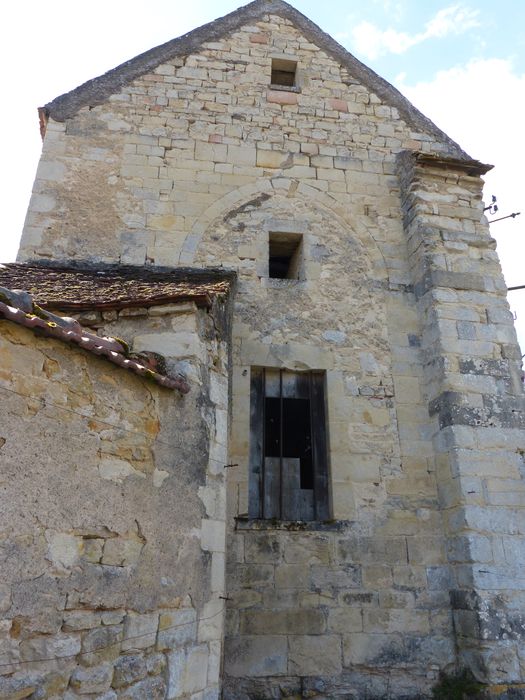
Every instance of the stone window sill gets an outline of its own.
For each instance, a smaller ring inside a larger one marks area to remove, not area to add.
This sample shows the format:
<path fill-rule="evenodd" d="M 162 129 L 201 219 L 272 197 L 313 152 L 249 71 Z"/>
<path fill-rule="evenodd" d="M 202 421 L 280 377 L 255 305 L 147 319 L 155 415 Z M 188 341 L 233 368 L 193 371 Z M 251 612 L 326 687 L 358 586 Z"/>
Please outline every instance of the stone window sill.
<path fill-rule="evenodd" d="M 267 278 L 261 277 L 262 286 L 266 288 L 277 289 L 287 288 L 301 286 L 299 285 L 304 284 L 305 280 L 282 278 Z"/>
<path fill-rule="evenodd" d="M 301 89 L 299 87 L 295 86 L 288 86 L 277 84 L 270 84 L 269 87 L 272 90 L 285 92 L 289 92 L 299 94 L 301 93 Z"/>
<path fill-rule="evenodd" d="M 272 519 L 259 519 L 249 518 L 245 516 L 238 516 L 235 520 L 235 529 L 244 531 L 249 530 L 255 530 L 259 531 L 270 530 L 276 530 L 292 532 L 317 531 L 343 531 L 352 521 L 340 520 L 316 521 L 283 521 Z"/>

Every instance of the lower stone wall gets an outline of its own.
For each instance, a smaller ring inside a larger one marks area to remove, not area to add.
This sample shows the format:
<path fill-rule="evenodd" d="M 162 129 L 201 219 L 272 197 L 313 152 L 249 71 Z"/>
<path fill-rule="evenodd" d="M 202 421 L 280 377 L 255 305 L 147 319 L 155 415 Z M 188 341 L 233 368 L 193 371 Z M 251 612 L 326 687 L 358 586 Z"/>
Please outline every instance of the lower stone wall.
<path fill-rule="evenodd" d="M 218 651 L 206 643 L 198 643 L 197 611 L 182 600 L 180 608 L 168 608 L 142 614 L 126 609 L 89 609 L 82 607 L 64 610 L 45 628 L 36 623 L 31 635 L 18 621 L 3 624 L 2 658 L 17 658 L 12 664 L 3 665 L 2 671 L 5 675 L 0 678 L 0 698 L 63 698 L 69 700 L 79 697 L 97 697 L 106 700 L 147 698 L 151 700 L 184 697 L 189 693 L 196 699 L 217 698 L 217 691 L 208 694 L 203 690 L 211 679 L 210 672 L 218 683 L 218 664 L 210 670 L 208 661 Z"/>
<path fill-rule="evenodd" d="M 324 524 L 279 524 L 239 520 L 231 541 L 226 642 L 224 700 L 245 700 L 251 698 L 309 697 L 316 698 L 429 698 L 441 670 L 454 668 L 456 654 L 449 598 L 449 580 L 442 539 L 438 537 L 371 535 L 356 523 L 343 521 Z"/>
<path fill-rule="evenodd" d="M 168 373 L 184 372 L 192 388 L 185 397 L 80 350 L 0 319 L 0 555 L 0 699 L 128 700 L 218 700 L 224 619 L 225 501 L 224 466 L 227 462 L 228 361 L 226 345 L 216 332 L 222 321 L 188 303 L 163 307 L 84 314 L 80 321 L 105 335 L 122 337 L 136 350 L 162 353 Z"/>

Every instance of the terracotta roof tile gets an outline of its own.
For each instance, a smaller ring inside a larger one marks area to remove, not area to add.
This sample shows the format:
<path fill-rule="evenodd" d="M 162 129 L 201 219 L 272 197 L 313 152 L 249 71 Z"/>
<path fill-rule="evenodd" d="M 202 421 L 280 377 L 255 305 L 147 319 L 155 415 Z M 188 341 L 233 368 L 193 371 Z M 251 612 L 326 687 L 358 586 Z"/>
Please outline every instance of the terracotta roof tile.
<path fill-rule="evenodd" d="M 158 384 L 167 388 L 176 389 L 182 393 L 189 393 L 190 387 L 182 376 L 172 377 L 162 374 L 156 370 L 159 358 L 153 353 L 146 354 L 139 357 L 130 356 L 126 344 L 119 339 L 105 336 L 99 336 L 81 326 L 75 319 L 60 316 L 44 310 L 30 303 L 31 297 L 24 292 L 23 299 L 23 308 L 17 307 L 21 294 L 0 286 L 0 317 L 46 336 L 68 343 L 72 343 L 95 355 L 102 356 L 111 362 L 121 367 L 153 381 Z"/>
<path fill-rule="evenodd" d="M 161 268 L 146 268 L 129 266 L 65 267 L 43 264 L 36 265 L 16 263 L 0 264 L 0 286 L 28 291 L 38 306 L 68 311 L 91 309 L 116 309 L 128 307 L 145 307 L 173 302 L 192 301 L 199 306 L 209 307 L 214 297 L 228 295 L 236 274 L 222 270 L 199 270 L 184 268 L 165 269 Z"/>

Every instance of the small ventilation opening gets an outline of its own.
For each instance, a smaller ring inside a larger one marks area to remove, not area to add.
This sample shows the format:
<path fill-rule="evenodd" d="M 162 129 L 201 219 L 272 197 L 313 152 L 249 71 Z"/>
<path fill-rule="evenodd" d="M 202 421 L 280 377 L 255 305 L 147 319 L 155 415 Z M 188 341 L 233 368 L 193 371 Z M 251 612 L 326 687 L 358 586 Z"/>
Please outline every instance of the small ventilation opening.
<path fill-rule="evenodd" d="M 300 279 L 302 237 L 300 234 L 270 233 L 269 238 L 269 277 L 280 279 Z"/>
<path fill-rule="evenodd" d="M 298 62 L 280 59 L 273 59 L 272 62 L 271 85 L 275 85 L 289 87 L 294 87 L 296 84 L 296 77 L 297 63 Z"/>

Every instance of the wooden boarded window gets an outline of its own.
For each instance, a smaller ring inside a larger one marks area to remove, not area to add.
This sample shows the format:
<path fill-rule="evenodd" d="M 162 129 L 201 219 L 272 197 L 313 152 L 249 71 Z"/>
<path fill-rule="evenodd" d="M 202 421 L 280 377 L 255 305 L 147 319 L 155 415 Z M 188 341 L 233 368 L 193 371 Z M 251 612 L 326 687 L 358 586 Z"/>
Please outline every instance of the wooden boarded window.
<path fill-rule="evenodd" d="M 309 521 L 329 519 L 327 453 L 324 386 L 324 373 L 318 372 L 301 373 L 284 370 L 253 368 L 251 378 L 251 397 L 250 494 L 249 515 L 254 518 Z"/>

